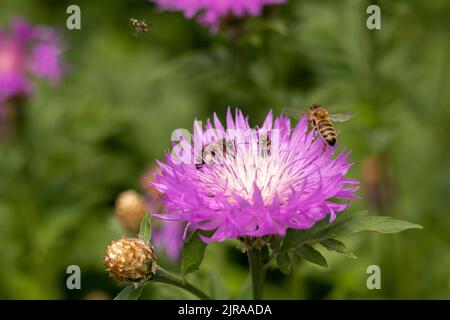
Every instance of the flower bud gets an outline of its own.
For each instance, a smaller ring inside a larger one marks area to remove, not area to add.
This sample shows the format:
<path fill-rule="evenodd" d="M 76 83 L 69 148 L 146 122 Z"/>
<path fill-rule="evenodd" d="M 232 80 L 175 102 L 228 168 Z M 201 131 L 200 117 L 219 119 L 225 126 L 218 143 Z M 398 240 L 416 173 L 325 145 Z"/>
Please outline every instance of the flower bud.
<path fill-rule="evenodd" d="M 129 230 L 136 231 L 139 229 L 140 224 L 141 220 L 145 217 L 148 209 L 147 204 L 143 196 L 133 190 L 129 190 L 124 192 L 123 192 L 117 197 L 116 202 L 116 215 L 119 221 L 123 227 Z"/>
<path fill-rule="evenodd" d="M 144 171 L 140 178 L 140 184 L 141 186 L 145 191 L 147 195 L 150 199 L 152 203 L 158 204 L 160 206 L 162 205 L 161 200 L 162 193 L 159 191 L 154 187 L 152 183 L 156 182 L 155 176 L 161 174 L 161 170 L 159 166 L 153 166 L 149 167 L 148 169 Z"/>
<path fill-rule="evenodd" d="M 112 277 L 119 281 L 128 283 L 131 282 L 139 282 L 148 279 L 156 270 L 156 260 L 152 249 L 148 246 L 146 242 L 141 239 L 131 238 L 122 238 L 118 240 L 112 241 L 106 249 L 104 256 L 104 262 L 106 269 Z"/>

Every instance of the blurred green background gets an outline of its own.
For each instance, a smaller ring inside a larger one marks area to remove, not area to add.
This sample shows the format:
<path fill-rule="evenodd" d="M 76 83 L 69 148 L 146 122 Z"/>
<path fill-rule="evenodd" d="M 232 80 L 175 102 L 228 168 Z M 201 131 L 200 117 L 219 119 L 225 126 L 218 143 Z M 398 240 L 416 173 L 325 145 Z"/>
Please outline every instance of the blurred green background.
<path fill-rule="evenodd" d="M 256 126 L 271 108 L 278 114 L 283 107 L 303 107 L 316 102 L 326 105 L 331 112 L 357 112 L 358 116 L 347 123 L 338 125 L 340 146 L 347 145 L 353 150 L 350 176 L 361 181 L 360 200 L 354 202 L 349 210 L 368 209 L 370 214 L 388 215 L 424 225 L 424 230 L 392 235 L 364 234 L 345 240 L 360 259 L 354 260 L 326 252 L 330 267 L 325 269 L 299 261 L 290 278 L 274 268 L 269 270 L 265 297 L 277 299 L 448 299 L 450 290 L 450 126 L 450 2 L 421 0 L 376 1 L 381 8 L 382 30 L 369 31 L 366 27 L 366 7 L 375 1 L 332 1 L 290 0 L 287 4 L 267 9 L 263 16 L 250 18 L 236 31 L 225 30 L 213 36 L 205 27 L 184 18 L 180 13 L 162 13 L 152 4 L 143 0 L 123 1 L 26 1 L 2 0 L 0 4 L 0 26 L 7 26 L 13 17 L 21 16 L 34 23 L 52 25 L 63 33 L 65 45 L 64 56 L 70 67 L 61 85 L 53 87 L 42 81 L 26 106 L 25 144 L 0 143 L 0 299 L 66 299 L 113 298 L 120 288 L 103 270 L 103 252 L 109 242 L 125 234 L 114 216 L 114 200 L 121 191 L 132 188 L 139 189 L 139 176 L 170 147 L 170 135 L 175 128 L 191 128 L 194 117 L 205 119 L 215 111 L 223 118 L 227 106 L 241 107 Z M 247 261 L 234 242 L 209 245 L 201 271 L 191 276 L 193 282 L 204 288 L 213 287 L 225 298 L 246 297 Z M 142 298 L 194 298 L 188 294 L 164 285 L 148 284 Z M 82 272 L 82 290 L 67 290 L 66 285 L 66 267 L 73 264 L 80 265 Z M 66 30 L 66 7 L 77 3 L 81 8 L 82 30 Z M 366 268 L 373 264 L 380 265 L 382 274 L 382 290 L 368 290 Z M 134 36 L 129 21 L 131 17 L 146 19 L 151 25 L 149 33 Z M 179 264 L 162 261 L 164 266 L 176 272 Z"/>

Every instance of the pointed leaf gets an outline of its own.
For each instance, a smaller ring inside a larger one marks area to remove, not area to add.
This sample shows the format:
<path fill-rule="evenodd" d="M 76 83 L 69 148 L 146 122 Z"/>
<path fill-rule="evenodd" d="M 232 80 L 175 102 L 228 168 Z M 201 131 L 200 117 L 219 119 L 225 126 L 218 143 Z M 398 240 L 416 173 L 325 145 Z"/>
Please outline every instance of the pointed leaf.
<path fill-rule="evenodd" d="M 308 261 L 323 267 L 328 267 L 327 261 L 319 251 L 315 250 L 312 246 L 306 244 L 304 245 L 296 248 L 296 251 L 299 256 L 304 259 Z"/>
<path fill-rule="evenodd" d="M 278 265 L 280 269 L 284 274 L 289 275 L 291 270 L 291 258 L 289 254 L 289 251 L 284 251 L 277 255 L 276 260 Z"/>
<path fill-rule="evenodd" d="M 391 217 L 387 216 L 368 216 L 364 224 L 365 229 L 361 231 L 372 231 L 376 232 L 389 234 L 394 233 L 398 233 L 410 229 L 424 229 L 421 225 L 413 223 L 403 220 L 395 219 Z"/>
<path fill-rule="evenodd" d="M 351 250 L 347 248 L 345 244 L 338 240 L 334 239 L 327 239 L 320 242 L 320 244 L 328 250 L 337 252 L 342 254 L 350 258 L 356 259 L 357 258 L 351 251 Z"/>
<path fill-rule="evenodd" d="M 140 232 L 139 232 L 145 242 L 150 244 L 151 238 L 151 221 L 150 223 L 151 218 L 151 214 L 149 212 L 142 220 L 140 226 Z"/>
<path fill-rule="evenodd" d="M 198 270 L 204 257 L 204 254 L 208 243 L 203 242 L 199 236 L 202 233 L 197 229 L 189 238 L 184 244 L 182 256 L 182 275 L 185 276 L 190 273 L 194 272 Z"/>
<path fill-rule="evenodd" d="M 355 215 L 343 221 L 331 225 L 318 235 L 317 239 L 328 239 L 340 235 L 357 233 L 365 231 L 384 233 L 390 234 L 391 233 L 397 233 L 409 229 L 422 229 L 422 226 L 407 221 L 395 219 L 388 216 L 366 216 L 362 214 Z"/>
<path fill-rule="evenodd" d="M 311 228 L 307 230 L 300 230 L 288 229 L 280 249 L 281 252 L 300 246 L 307 243 L 313 243 L 334 238 L 339 235 L 352 234 L 367 231 L 383 233 L 397 233 L 409 229 L 423 229 L 420 225 L 386 216 L 368 216 L 366 211 L 352 213 L 343 213 L 339 215 L 333 223 L 329 223 L 328 219 L 324 219 L 318 222 Z"/>
<path fill-rule="evenodd" d="M 113 299 L 116 300 L 137 300 L 140 296 L 142 292 L 143 288 L 143 286 L 142 285 L 137 287 L 134 285 L 127 285 L 126 287 L 122 289 L 120 293 Z"/>
<path fill-rule="evenodd" d="M 281 247 L 283 239 L 282 237 L 277 236 L 274 240 L 269 243 L 269 246 L 272 251 L 277 252 L 278 252 Z"/>
<path fill-rule="evenodd" d="M 329 222 L 326 218 L 322 220 L 317 222 L 312 228 L 304 230 L 290 229 L 287 230 L 286 235 L 281 246 L 281 251 L 283 251 L 300 246 L 311 240 L 315 238 L 315 235 L 319 233 L 331 224 Z"/>

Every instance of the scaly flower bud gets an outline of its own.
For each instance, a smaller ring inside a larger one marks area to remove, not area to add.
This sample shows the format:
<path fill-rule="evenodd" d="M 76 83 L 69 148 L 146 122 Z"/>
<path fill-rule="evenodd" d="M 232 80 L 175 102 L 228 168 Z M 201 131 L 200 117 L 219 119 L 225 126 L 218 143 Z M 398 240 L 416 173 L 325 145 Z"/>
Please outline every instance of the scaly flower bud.
<path fill-rule="evenodd" d="M 104 256 L 104 262 L 106 269 L 112 277 L 119 281 L 128 283 L 133 282 L 140 282 L 149 278 L 156 270 L 156 259 L 152 249 L 141 239 L 131 238 L 122 238 L 118 240 L 112 241 L 106 249 Z"/>
<path fill-rule="evenodd" d="M 123 192 L 117 197 L 116 202 L 116 215 L 119 221 L 123 226 L 125 228 L 136 232 L 139 228 L 141 220 L 145 217 L 147 210 L 147 204 L 143 196 L 133 190 L 129 190 L 124 192 Z"/>

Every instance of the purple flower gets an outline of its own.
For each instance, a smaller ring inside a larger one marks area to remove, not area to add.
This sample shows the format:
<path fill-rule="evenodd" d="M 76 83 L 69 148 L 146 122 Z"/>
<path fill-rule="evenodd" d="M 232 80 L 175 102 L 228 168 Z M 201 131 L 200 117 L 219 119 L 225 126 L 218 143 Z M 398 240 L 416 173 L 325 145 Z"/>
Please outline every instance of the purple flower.
<path fill-rule="evenodd" d="M 157 221 L 157 223 L 152 223 L 152 243 L 158 252 L 165 252 L 166 255 L 170 260 L 174 261 L 179 260 L 183 246 L 183 234 L 186 224 L 182 222 L 161 221 Z M 160 168 L 154 164 L 146 170 L 145 170 L 140 179 L 140 184 L 144 191 L 145 189 L 148 209 L 152 214 L 162 212 L 164 208 L 162 203 L 161 194 L 152 184 L 155 180 L 156 175 L 160 174 Z"/>
<path fill-rule="evenodd" d="M 256 16 L 261 14 L 264 6 L 269 5 L 285 3 L 288 0 L 153 0 L 158 6 L 164 10 L 175 11 L 180 11 L 184 12 L 185 17 L 190 19 L 196 17 L 197 17 L 199 22 L 211 28 L 212 32 L 217 32 L 220 26 L 221 20 L 229 16 L 242 17 L 247 15 Z"/>
<path fill-rule="evenodd" d="M 152 236 L 152 243 L 155 247 L 157 251 L 164 251 L 170 260 L 174 261 L 180 258 L 181 253 L 183 246 L 183 237 L 184 227 L 185 223 L 170 221 L 159 221 L 162 223 L 153 227 Z"/>
<path fill-rule="evenodd" d="M 33 26 L 21 19 L 16 19 L 12 24 L 9 32 L 0 28 L 0 101 L 3 102 L 14 96 L 21 95 L 29 95 L 32 91 L 32 82 L 30 74 L 40 78 L 46 78 L 55 84 L 59 81 L 63 69 L 60 57 L 60 50 L 59 39 L 55 31 L 49 27 L 39 26 Z"/>
<path fill-rule="evenodd" d="M 157 189 L 163 193 L 167 214 L 154 215 L 162 219 L 187 222 L 190 229 L 215 230 L 211 238 L 203 238 L 204 241 L 221 241 L 243 236 L 258 237 L 277 234 L 283 236 L 288 228 L 299 229 L 310 229 L 315 223 L 329 215 L 331 221 L 335 218 L 335 214 L 344 210 L 348 207 L 350 199 L 358 198 L 352 194 L 358 189 L 358 181 L 344 177 L 352 165 L 347 162 L 350 152 L 345 149 L 333 158 L 336 147 L 326 146 L 321 138 L 313 139 L 314 132 L 308 130 L 308 118 L 304 116 L 293 129 L 289 119 L 281 115 L 273 121 L 272 111 L 268 114 L 262 127 L 251 130 L 248 120 L 238 108 L 234 119 L 229 108 L 225 128 L 215 114 L 212 122 L 208 119 L 205 131 L 196 120 L 194 125 L 193 146 L 187 141 L 181 142 L 185 156 L 189 155 L 193 159 L 198 159 L 199 145 L 201 146 L 201 162 L 182 163 L 179 158 L 166 154 L 165 163 L 159 162 L 161 173 L 154 184 Z M 225 141 L 227 152 L 217 160 L 204 151 L 209 149 L 212 141 Z M 334 199 L 344 199 L 346 203 L 338 203 Z M 263 144 L 263 140 L 272 142 Z M 254 145 L 259 146 L 255 151 Z"/>

